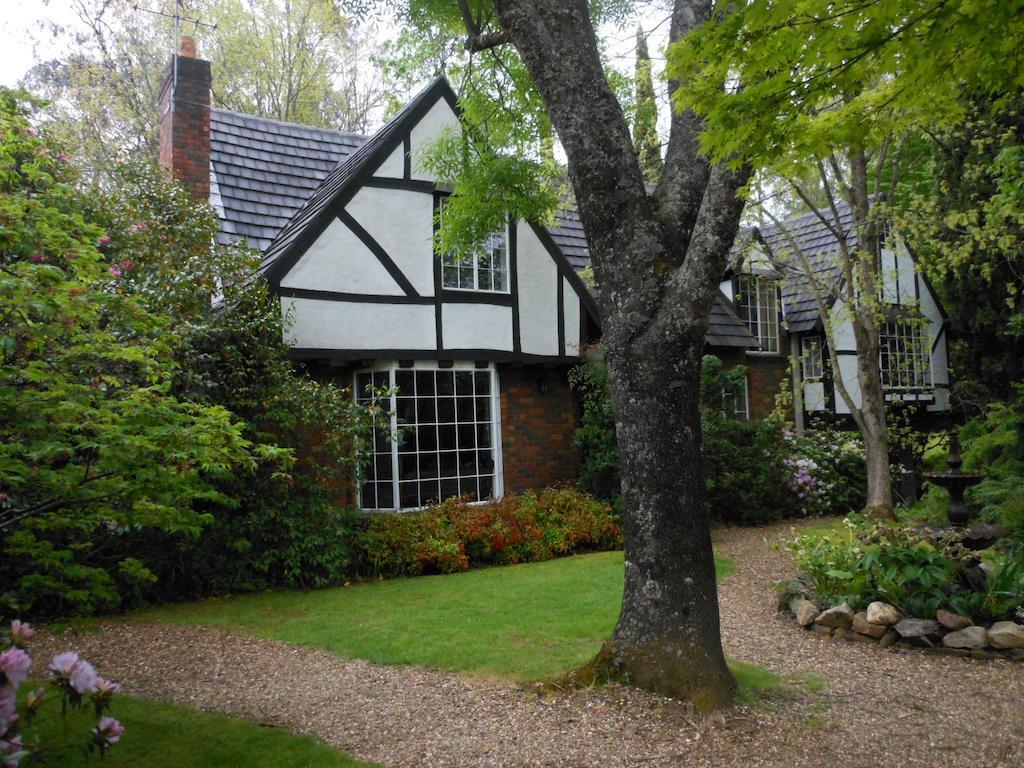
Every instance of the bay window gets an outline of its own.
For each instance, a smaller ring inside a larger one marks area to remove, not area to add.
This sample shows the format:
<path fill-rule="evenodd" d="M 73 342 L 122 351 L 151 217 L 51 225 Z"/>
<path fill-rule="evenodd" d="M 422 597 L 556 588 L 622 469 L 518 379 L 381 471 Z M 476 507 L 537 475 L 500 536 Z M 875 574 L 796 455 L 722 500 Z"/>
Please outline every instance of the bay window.
<path fill-rule="evenodd" d="M 356 397 L 360 403 L 371 400 L 370 386 L 391 389 L 394 393 L 382 403 L 390 413 L 374 426 L 372 454 L 362 463 L 359 480 L 360 506 L 365 509 L 384 510 L 424 507 L 457 496 L 467 496 L 473 502 L 501 496 L 500 480 L 499 403 L 496 371 L 491 367 L 482 369 L 466 363 L 443 369 L 435 363 L 417 363 L 412 367 L 390 365 L 356 373 Z"/>

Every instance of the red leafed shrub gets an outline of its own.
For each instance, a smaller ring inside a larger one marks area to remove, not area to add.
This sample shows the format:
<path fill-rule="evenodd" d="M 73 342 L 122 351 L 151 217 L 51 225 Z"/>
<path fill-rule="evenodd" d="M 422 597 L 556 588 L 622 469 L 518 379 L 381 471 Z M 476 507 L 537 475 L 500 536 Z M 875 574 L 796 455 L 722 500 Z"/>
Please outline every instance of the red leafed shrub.
<path fill-rule="evenodd" d="M 374 574 L 380 576 L 403 576 L 464 571 L 471 567 L 539 561 L 577 552 L 613 549 L 621 547 L 621 530 L 610 506 L 571 487 L 557 487 L 534 493 L 511 495 L 493 503 L 473 504 L 464 499 L 452 499 L 417 512 L 376 514 L 370 520 L 364 539 L 366 559 Z"/>

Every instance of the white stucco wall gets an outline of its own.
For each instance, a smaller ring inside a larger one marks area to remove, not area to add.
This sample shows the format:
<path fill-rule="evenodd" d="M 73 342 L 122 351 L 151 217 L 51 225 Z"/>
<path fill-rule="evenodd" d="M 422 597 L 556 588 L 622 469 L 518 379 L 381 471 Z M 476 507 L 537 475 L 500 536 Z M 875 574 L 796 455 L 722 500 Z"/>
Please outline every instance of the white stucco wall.
<path fill-rule="evenodd" d="M 421 296 L 432 296 L 434 292 L 433 269 L 433 196 L 429 193 L 368 187 L 364 187 L 358 191 L 346 206 L 346 210 L 374 239 L 387 253 Z"/>
<path fill-rule="evenodd" d="M 564 305 L 563 309 L 565 336 L 565 354 L 570 355 L 579 355 L 580 348 L 581 303 L 570 282 L 563 277 L 563 297 Z"/>
<path fill-rule="evenodd" d="M 505 351 L 513 351 L 512 311 L 511 307 L 484 304 L 464 303 L 443 303 L 442 308 L 442 336 L 445 349 L 489 349 Z"/>
<path fill-rule="evenodd" d="M 519 319 L 521 347 L 523 354 L 554 356 L 559 353 L 557 306 L 557 282 L 559 278 L 556 265 L 541 242 L 528 224 L 520 222 L 517 228 L 517 273 L 520 315 Z"/>
<path fill-rule="evenodd" d="M 285 338 L 291 346 L 301 348 L 328 349 L 436 349 L 434 306 L 425 305 L 358 303 L 282 297 L 281 304 L 286 321 Z"/>
<path fill-rule="evenodd" d="M 421 159 L 425 150 L 430 148 L 446 130 L 459 132 L 461 127 L 457 117 L 445 99 L 439 99 L 413 128 L 410 133 L 411 145 L 411 175 L 413 179 L 419 180 L 436 181 L 436 177 L 422 168 Z"/>
<path fill-rule="evenodd" d="M 824 386 L 821 381 L 804 383 L 803 390 L 803 402 L 805 410 L 809 412 L 825 410 L 826 404 L 824 393 Z"/>
<path fill-rule="evenodd" d="M 282 287 L 377 295 L 403 295 L 403 291 L 379 260 L 345 224 L 335 218 L 280 282 Z"/>
<path fill-rule="evenodd" d="M 378 177 L 391 178 L 395 178 L 399 179 L 404 178 L 404 144 L 400 144 L 378 167 L 373 174 Z"/>

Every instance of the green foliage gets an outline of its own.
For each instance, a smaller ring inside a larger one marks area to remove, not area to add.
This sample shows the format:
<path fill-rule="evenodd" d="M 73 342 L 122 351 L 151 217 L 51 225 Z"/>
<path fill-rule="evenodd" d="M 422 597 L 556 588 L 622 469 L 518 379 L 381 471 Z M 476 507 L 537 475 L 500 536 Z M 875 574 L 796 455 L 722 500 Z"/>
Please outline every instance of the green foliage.
<path fill-rule="evenodd" d="M 22 95 L 0 91 L 0 296 L 0 527 L 2 600 L 5 607 L 62 612 L 111 608 L 119 603 L 118 581 L 145 582 L 150 577 L 126 552 L 116 557 L 96 546 L 96 537 L 145 527 L 194 536 L 210 518 L 195 505 L 233 503 L 217 486 L 217 480 L 254 464 L 256 452 L 237 417 L 220 405 L 191 402 L 174 394 L 176 334 L 172 321 L 121 285 L 120 278 L 134 266 L 110 248 L 110 238 L 89 214 L 88 199 L 75 190 L 73 177 L 59 151 L 37 137 L 28 120 L 30 105 Z"/>
<path fill-rule="evenodd" d="M 993 99 L 977 93 L 963 96 L 965 115 L 956 124 L 930 132 L 929 152 L 919 166 L 926 181 L 909 190 L 897 208 L 899 226 L 913 246 L 919 262 L 938 287 L 956 332 L 949 346 L 954 398 L 976 414 L 988 401 L 1012 397 L 1012 383 L 1024 376 L 1024 312 L 1019 301 L 1024 288 L 1024 146 L 1024 101 L 1019 90 L 1003 99 Z"/>
<path fill-rule="evenodd" d="M 837 146 L 879 146 L 891 132 L 955 119 L 964 113 L 959 91 L 965 82 L 984 92 L 1001 93 L 1023 84 L 1024 74 L 1014 55 L 1024 28 L 1019 8 L 1013 3 L 979 3 L 972 0 L 933 3 L 928 0 L 872 0 L 868 2 L 813 0 L 776 1 L 749 0 L 724 6 L 722 23 L 703 26 L 669 51 L 669 75 L 686 84 L 673 95 L 677 108 L 693 108 L 707 117 L 709 129 L 703 144 L 715 157 L 750 161 L 781 167 L 813 157 L 825 157 Z"/>
<path fill-rule="evenodd" d="M 612 405 L 606 367 L 597 350 L 590 350 L 586 362 L 574 368 L 570 373 L 570 384 L 580 397 L 583 412 L 580 424 L 574 435 L 574 446 L 580 457 L 580 470 L 579 485 L 585 491 L 603 499 L 615 501 L 619 495 L 620 481 L 618 467 L 618 451 L 615 429 L 615 417 Z"/>
<path fill-rule="evenodd" d="M 710 355 L 702 359 L 701 391 L 703 447 L 707 488 L 712 514 L 719 520 L 743 524 L 758 524 L 789 517 L 844 513 L 861 509 L 864 502 L 864 452 L 857 437 L 819 424 L 801 439 L 791 433 L 779 416 L 757 421 L 739 420 L 723 410 L 723 393 L 742 390 L 746 373 L 742 366 L 725 369 L 720 359 Z M 599 355 L 591 354 L 585 363 L 573 370 L 570 381 L 583 400 L 583 415 L 574 440 L 581 457 L 580 487 L 600 498 L 614 500 L 618 493 L 618 458 L 614 418 L 606 372 Z"/>
<path fill-rule="evenodd" d="M 491 564 L 501 565 L 539 561 L 580 551 L 609 549 L 621 546 L 621 532 L 609 506 L 570 488 L 550 488 L 539 494 L 509 495 L 499 501 L 482 505 L 455 498 L 416 513 L 374 515 L 364 538 L 366 560 L 375 575 L 402 576 L 463 571 L 472 566 Z"/>
<path fill-rule="evenodd" d="M 1017 550 L 987 552 L 986 557 L 991 567 L 982 589 L 977 587 L 979 576 L 969 578 L 968 571 L 977 571 L 975 557 L 961 545 L 955 532 L 938 539 L 907 524 L 882 524 L 850 516 L 840 530 L 804 533 L 788 545 L 800 570 L 807 576 L 824 604 L 833 605 L 846 601 L 857 610 L 877 599 L 897 606 L 907 615 L 930 618 L 941 607 L 984 621 L 1018 617 L 1016 611 L 1024 605 L 1024 552 Z"/>
<path fill-rule="evenodd" d="M 657 104 L 654 91 L 651 61 L 648 49 L 647 38 L 641 26 L 637 29 L 636 65 L 634 77 L 634 87 L 636 103 L 633 130 L 633 140 L 645 181 L 649 183 L 656 183 L 660 175 L 662 162 L 661 153 L 661 140 L 657 131 Z"/>
<path fill-rule="evenodd" d="M 279 585 L 319 586 L 341 582 L 355 567 L 354 543 L 362 521 L 338 505 L 339 492 L 354 472 L 354 456 L 368 433 L 368 417 L 344 388 L 307 378 L 288 360 L 281 310 L 261 280 L 253 279 L 260 257 L 248 249 L 215 245 L 216 223 L 208 207 L 194 204 L 184 190 L 164 181 L 156 168 L 146 163 L 124 163 L 109 175 L 109 188 L 88 196 L 78 192 L 55 152 L 32 135 L 12 95 L 3 138 L 8 179 L 3 202 L 11 223 L 3 231 L 0 286 L 8 313 L 0 330 L 4 353 L 0 394 L 4 440 L 0 452 L 0 520 L 2 526 L 4 602 L 35 613 L 62 614 L 123 608 L 148 599 L 166 600 Z"/>

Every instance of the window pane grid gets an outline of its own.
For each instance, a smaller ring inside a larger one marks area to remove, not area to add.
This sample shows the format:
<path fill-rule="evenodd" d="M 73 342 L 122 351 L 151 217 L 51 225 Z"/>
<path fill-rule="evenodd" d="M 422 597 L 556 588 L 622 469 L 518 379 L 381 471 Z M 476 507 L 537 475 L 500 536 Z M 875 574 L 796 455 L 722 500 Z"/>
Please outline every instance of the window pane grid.
<path fill-rule="evenodd" d="M 492 403 L 493 375 L 491 371 L 418 368 L 414 370 L 393 370 L 383 375 L 394 374 L 395 393 L 391 405 L 395 414 L 398 439 L 389 444 L 385 453 L 376 441 L 374 460 L 363 471 L 361 486 L 361 506 L 368 509 L 409 508 L 426 506 L 454 496 L 467 496 L 474 501 L 492 497 L 495 491 L 494 418 Z M 392 474 L 382 470 L 384 455 L 397 468 Z M 356 384 L 363 384 L 369 374 L 359 373 Z"/>
<path fill-rule="evenodd" d="M 880 371 L 883 388 L 887 390 L 912 391 L 931 389 L 930 352 L 926 345 L 921 326 L 917 323 L 901 321 L 885 322 L 880 330 Z"/>
<path fill-rule="evenodd" d="M 802 365 L 803 379 L 808 382 L 819 381 L 823 379 L 823 345 L 820 337 L 806 337 L 801 340 L 802 352 Z"/>
<path fill-rule="evenodd" d="M 507 233 L 503 231 L 489 236 L 482 245 L 482 252 L 471 258 L 457 259 L 454 254 L 447 253 L 441 254 L 442 287 L 446 289 L 507 293 L 509 289 Z M 439 207 L 439 216 L 443 216 L 444 204 Z"/>
<path fill-rule="evenodd" d="M 738 304 L 741 315 L 745 320 L 751 333 L 758 341 L 760 352 L 779 352 L 779 329 L 778 325 L 779 303 L 777 285 L 774 279 L 762 276 L 744 275 L 739 278 Z"/>

